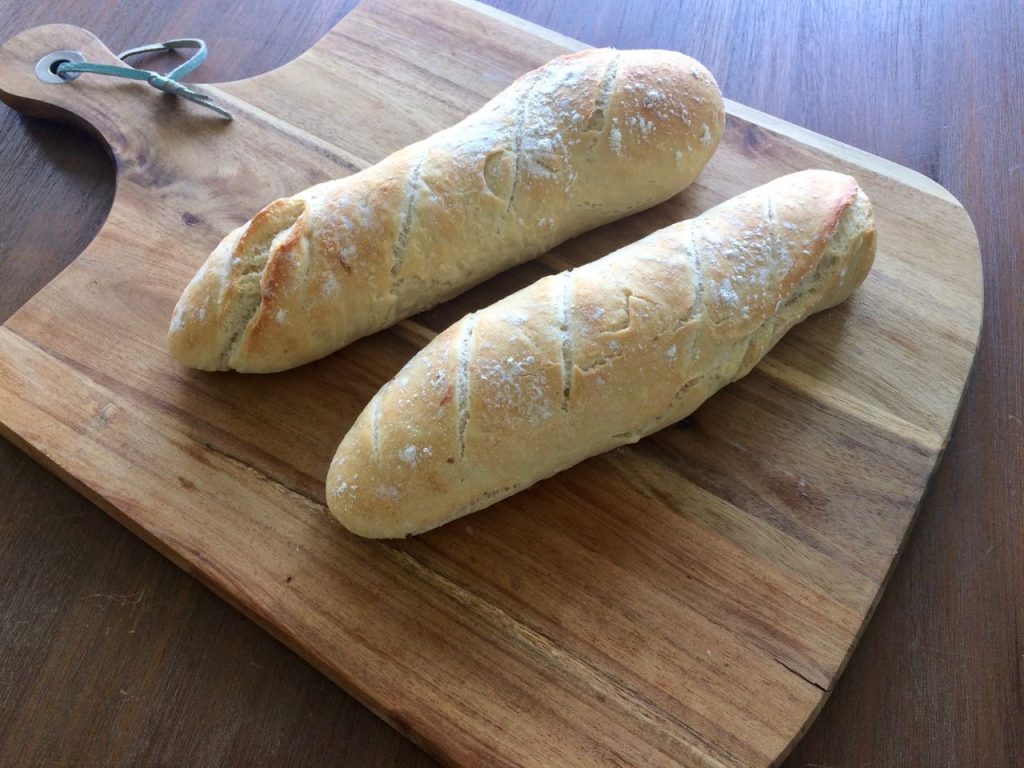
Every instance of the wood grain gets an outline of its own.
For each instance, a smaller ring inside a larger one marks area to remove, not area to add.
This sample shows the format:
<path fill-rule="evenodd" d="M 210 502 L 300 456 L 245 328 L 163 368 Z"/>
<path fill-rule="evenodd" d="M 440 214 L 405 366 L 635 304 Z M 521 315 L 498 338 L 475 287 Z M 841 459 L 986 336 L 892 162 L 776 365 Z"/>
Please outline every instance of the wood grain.
<path fill-rule="evenodd" d="M 1011 741 L 1007 743 L 1011 746 L 1013 745 L 1013 742 Z M 1010 734 L 1011 732 L 1011 737 L 1013 737 L 1013 732 L 1011 729 Z M 1013 753 L 1007 753 L 1008 755 Z M 135 41 L 130 41 L 133 42 Z M 727 91 L 728 93 L 728 90 Z"/>
<path fill-rule="evenodd" d="M 522 72 L 564 51 L 564 41 L 445 0 L 408 7 L 376 0 L 363 4 L 297 60 L 262 76 L 207 89 L 240 116 L 233 124 L 152 95 L 146 85 L 98 78 L 53 87 L 35 78 L 33 64 L 47 51 L 71 46 L 91 61 L 116 61 L 97 40 L 76 27 L 54 24 L 17 35 L 0 49 L 1 95 L 21 111 L 72 116 L 104 139 L 118 167 L 119 185 L 107 223 L 82 255 L 0 328 L 0 419 L 7 434 L 160 550 L 207 582 L 426 747 L 452 763 L 585 764 L 612 759 L 631 764 L 767 765 L 782 756 L 813 716 L 848 656 L 894 560 L 946 436 L 974 353 L 981 312 L 980 274 L 974 233 L 963 209 L 932 183 L 907 171 L 877 171 L 785 136 L 785 127 L 731 114 L 722 147 L 695 187 L 668 204 L 555 249 L 557 264 L 579 264 L 793 169 L 825 166 L 855 173 L 873 200 L 883 240 L 871 279 L 850 303 L 795 329 L 757 372 L 712 401 L 689 425 L 586 463 L 464 522 L 399 545 L 370 543 L 345 535 L 323 512 L 325 462 L 357 411 L 415 350 L 424 333 L 547 272 L 550 258 L 515 269 L 394 331 L 370 337 L 319 363 L 275 377 L 210 376 L 181 369 L 165 354 L 164 327 L 179 291 L 216 242 L 267 200 L 357 170 L 472 111 Z"/>

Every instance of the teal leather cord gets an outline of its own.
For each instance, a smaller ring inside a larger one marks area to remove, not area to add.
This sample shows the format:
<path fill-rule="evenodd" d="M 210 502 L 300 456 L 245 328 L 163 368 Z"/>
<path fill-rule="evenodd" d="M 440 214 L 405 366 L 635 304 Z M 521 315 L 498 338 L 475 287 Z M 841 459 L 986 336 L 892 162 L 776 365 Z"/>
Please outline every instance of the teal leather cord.
<path fill-rule="evenodd" d="M 87 62 L 77 62 L 65 61 L 58 64 L 53 71 L 60 77 L 80 73 L 99 74 L 147 82 L 162 92 L 181 97 L 212 110 L 228 120 L 234 119 L 229 112 L 212 101 L 211 97 L 177 81 L 194 70 L 206 59 L 208 52 L 205 42 L 201 39 L 183 38 L 132 48 L 119 54 L 118 59 L 125 60 L 133 56 L 189 48 L 198 49 L 190 58 L 166 74 L 131 67 Z"/>

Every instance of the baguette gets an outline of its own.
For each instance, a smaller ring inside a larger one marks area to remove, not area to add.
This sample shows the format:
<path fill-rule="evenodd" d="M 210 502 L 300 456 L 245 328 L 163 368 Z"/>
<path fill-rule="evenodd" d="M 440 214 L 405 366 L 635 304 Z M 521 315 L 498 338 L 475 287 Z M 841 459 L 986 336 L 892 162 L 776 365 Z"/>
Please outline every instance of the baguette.
<path fill-rule="evenodd" d="M 350 531 L 366 537 L 391 538 L 422 532 L 491 504 L 588 457 L 637 440 L 690 414 L 720 387 L 747 374 L 788 329 L 811 314 L 842 302 L 866 277 L 874 258 L 874 230 L 871 203 L 852 177 L 826 171 L 805 171 L 781 178 L 725 202 L 693 220 L 674 224 L 591 264 L 544 279 L 456 323 L 434 339 L 376 394 L 341 442 L 329 470 L 326 492 L 330 512 Z"/>
<path fill-rule="evenodd" d="M 182 363 L 199 369 L 273 372 L 308 362 L 447 299 L 502 270 L 532 258 L 579 233 L 668 199 L 692 182 L 716 149 L 724 126 L 724 106 L 715 80 L 698 62 L 677 52 L 597 49 L 560 57 L 525 75 L 461 123 L 399 151 L 363 171 L 273 202 L 219 244 L 182 294 L 168 331 L 170 352 Z"/>

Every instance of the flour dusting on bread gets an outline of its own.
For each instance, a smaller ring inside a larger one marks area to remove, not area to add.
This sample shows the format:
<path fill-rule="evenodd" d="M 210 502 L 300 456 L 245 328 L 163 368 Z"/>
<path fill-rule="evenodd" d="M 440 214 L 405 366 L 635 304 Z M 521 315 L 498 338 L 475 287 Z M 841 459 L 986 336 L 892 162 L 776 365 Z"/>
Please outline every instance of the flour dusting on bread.
<path fill-rule="evenodd" d="M 349 529 L 364 536 L 395 537 L 421 532 L 481 508 L 595 454 L 632 442 L 688 415 L 718 389 L 745 375 L 795 323 L 846 298 L 865 278 L 874 258 L 874 228 L 870 202 L 852 177 L 826 171 L 806 171 L 781 178 L 722 203 L 697 218 L 670 226 L 586 266 L 545 278 L 463 320 L 434 339 L 397 374 L 404 387 L 384 386 L 341 442 L 329 473 L 327 498 L 332 513 Z M 401 491 L 393 501 L 351 489 L 382 482 Z M 430 454 L 417 453 L 417 463 L 388 461 L 412 444 L 430 448 Z M 455 398 L 433 384 L 440 373 L 457 378 Z M 377 434 L 379 453 L 368 449 L 370 433 Z M 378 434 L 372 425 L 373 413 L 384 414 Z M 347 483 L 343 495 L 333 490 Z"/>
<path fill-rule="evenodd" d="M 265 207 L 247 224 L 224 239 L 182 294 L 169 327 L 169 349 L 180 362 L 200 369 L 272 372 L 303 364 L 445 300 L 500 271 L 534 257 L 577 234 L 668 199 L 691 183 L 714 152 L 724 127 L 724 106 L 715 80 L 695 61 L 677 52 L 595 49 L 562 56 L 523 76 L 467 118 L 347 178 L 325 182 Z"/>

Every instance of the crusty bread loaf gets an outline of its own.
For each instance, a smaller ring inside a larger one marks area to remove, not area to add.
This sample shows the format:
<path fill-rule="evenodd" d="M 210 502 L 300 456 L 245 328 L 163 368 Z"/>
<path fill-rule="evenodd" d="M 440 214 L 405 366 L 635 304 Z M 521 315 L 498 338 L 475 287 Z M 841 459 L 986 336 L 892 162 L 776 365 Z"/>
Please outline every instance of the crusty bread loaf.
<path fill-rule="evenodd" d="M 351 531 L 367 537 L 398 537 L 421 532 L 484 507 L 588 457 L 637 440 L 688 415 L 719 388 L 745 375 L 788 329 L 812 313 L 840 303 L 865 279 L 875 256 L 871 204 L 852 177 L 825 171 L 806 171 L 781 178 L 721 204 L 696 219 L 672 225 L 591 264 L 544 279 L 456 323 L 434 339 L 376 394 L 339 445 L 327 479 L 327 501 L 334 516 Z"/>
<path fill-rule="evenodd" d="M 724 123 L 723 104 L 717 85 L 703 66 L 678 52 L 595 49 L 561 57 L 525 75 L 459 124 L 399 151 L 358 174 L 312 187 L 290 198 L 275 201 L 220 243 L 182 294 L 174 313 L 168 338 L 172 354 L 184 364 L 201 369 L 270 372 L 306 363 L 444 300 L 502 270 L 533 257 L 583 231 L 663 201 L 681 191 L 696 177 L 718 145 Z"/>

